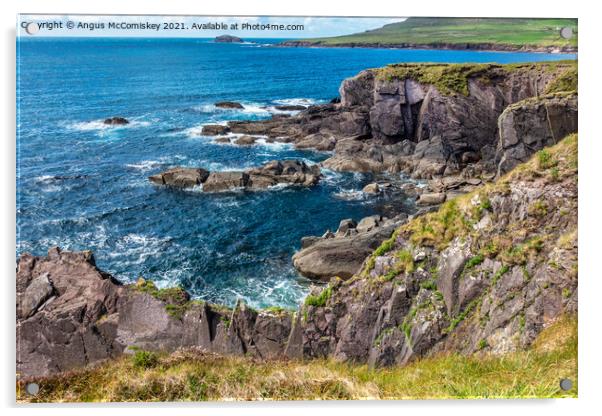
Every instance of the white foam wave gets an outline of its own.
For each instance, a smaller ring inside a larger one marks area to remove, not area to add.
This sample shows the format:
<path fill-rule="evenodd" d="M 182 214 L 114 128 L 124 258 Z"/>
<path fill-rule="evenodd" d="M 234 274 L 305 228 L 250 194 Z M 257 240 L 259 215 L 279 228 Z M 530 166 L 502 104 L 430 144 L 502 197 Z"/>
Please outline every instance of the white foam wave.
<path fill-rule="evenodd" d="M 364 192 L 360 190 L 350 189 L 343 189 L 338 192 L 334 193 L 333 192 L 333 196 L 339 199 L 350 201 L 355 201 L 364 200 L 366 196 Z"/>
<path fill-rule="evenodd" d="M 117 240 L 115 250 L 107 255 L 112 258 L 125 257 L 130 257 L 129 263 L 134 264 L 143 264 L 148 258 L 161 256 L 166 248 L 171 242 L 171 238 L 167 237 L 161 238 L 132 233 L 122 237 Z"/>
<path fill-rule="evenodd" d="M 152 124 L 148 121 L 140 120 L 130 120 L 128 124 L 122 125 L 109 125 L 104 123 L 104 119 L 88 121 L 71 123 L 66 126 L 68 129 L 80 131 L 97 131 L 112 130 L 130 128 L 135 128 L 146 127 Z"/>
<path fill-rule="evenodd" d="M 316 104 L 320 102 L 320 101 L 314 99 L 308 98 L 289 98 L 285 99 L 281 99 L 275 100 L 273 102 L 279 105 L 302 105 L 307 106 Z"/>

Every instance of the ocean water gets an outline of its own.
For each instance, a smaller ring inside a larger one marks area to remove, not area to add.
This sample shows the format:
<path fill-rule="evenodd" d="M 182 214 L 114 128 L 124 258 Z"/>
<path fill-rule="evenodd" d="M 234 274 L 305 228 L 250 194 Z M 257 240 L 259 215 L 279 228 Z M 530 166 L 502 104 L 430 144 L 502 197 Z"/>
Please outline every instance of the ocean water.
<path fill-rule="evenodd" d="M 571 55 L 421 50 L 277 48 L 267 45 L 275 40 L 253 40 L 244 44 L 217 44 L 205 39 L 112 39 L 96 38 L 64 39 L 37 38 L 17 41 L 17 256 L 25 251 L 41 256 L 53 245 L 68 250 L 94 250 L 98 266 L 125 282 L 131 282 L 141 275 L 162 287 L 180 284 L 196 297 L 232 306 L 239 297 L 254 307 L 295 306 L 308 291 L 309 283 L 295 272 L 290 261 L 303 235 L 320 235 L 327 229 L 335 229 L 342 218 L 360 218 L 372 214 L 414 210 L 412 200 L 401 197 L 368 198 L 359 191 L 374 178 L 367 175 L 326 172 L 324 180 L 313 189 L 281 188 L 263 192 L 237 192 L 206 194 L 193 190 L 177 191 L 151 185 L 146 177 L 174 166 L 199 166 L 215 171 L 244 169 L 274 159 L 299 158 L 314 164 L 328 157 L 326 153 L 296 150 L 288 145 L 260 143 L 250 148 L 219 144 L 199 134 L 203 124 L 267 118 L 277 111 L 272 106 L 284 103 L 321 103 L 337 96 L 340 82 L 363 69 L 398 62 L 521 62 L 575 58 Z M 112 116 L 124 116 L 132 122 L 124 127 L 104 127 L 102 119 Z M 212 105 L 221 99 L 242 102 L 244 110 L 219 110 Z M 404 180 L 398 175 L 389 180 Z"/>

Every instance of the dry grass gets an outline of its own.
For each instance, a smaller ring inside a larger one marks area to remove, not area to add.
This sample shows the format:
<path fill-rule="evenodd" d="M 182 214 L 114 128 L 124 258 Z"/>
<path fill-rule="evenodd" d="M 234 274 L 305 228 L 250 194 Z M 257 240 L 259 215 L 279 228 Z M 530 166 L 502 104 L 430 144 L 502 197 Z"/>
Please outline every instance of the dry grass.
<path fill-rule="evenodd" d="M 475 398 L 524 398 L 577 397 L 577 322 L 575 317 L 564 317 L 542 332 L 530 350 L 499 356 L 480 354 L 468 357 L 453 354 L 421 359 L 403 367 L 383 369 L 370 369 L 365 365 L 356 365 L 325 360 L 263 362 L 244 357 L 226 357 L 190 350 L 159 357 L 158 362 L 148 368 L 136 366 L 132 357 L 123 357 L 95 368 L 55 377 L 36 380 L 42 387 L 37 397 L 26 396 L 22 383 L 18 385 L 18 400 L 22 402 L 78 402 L 163 401 L 250 400 L 380 399 Z M 561 378 L 570 378 L 575 386 L 565 393 L 558 387 Z"/>

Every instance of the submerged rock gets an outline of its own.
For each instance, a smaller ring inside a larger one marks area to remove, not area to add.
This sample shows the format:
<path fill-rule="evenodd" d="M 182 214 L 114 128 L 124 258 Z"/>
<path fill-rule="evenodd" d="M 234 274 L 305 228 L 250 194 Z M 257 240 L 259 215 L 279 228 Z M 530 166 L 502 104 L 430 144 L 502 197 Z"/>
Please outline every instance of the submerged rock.
<path fill-rule="evenodd" d="M 222 102 L 217 102 L 213 105 L 218 108 L 233 109 L 243 109 L 244 107 L 241 103 L 230 101 L 220 101 Z"/>
<path fill-rule="evenodd" d="M 129 122 L 126 118 L 120 117 L 113 117 L 105 119 L 103 123 L 106 125 L 125 125 L 129 124 Z"/>

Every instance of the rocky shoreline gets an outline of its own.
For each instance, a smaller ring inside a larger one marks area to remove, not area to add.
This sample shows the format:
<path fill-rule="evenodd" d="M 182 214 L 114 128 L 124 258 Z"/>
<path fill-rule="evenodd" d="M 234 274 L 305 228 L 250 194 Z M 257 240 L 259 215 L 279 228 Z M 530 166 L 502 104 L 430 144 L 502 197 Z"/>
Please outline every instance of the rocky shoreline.
<path fill-rule="evenodd" d="M 336 232 L 304 238 L 292 264 L 305 276 L 329 284 L 316 286 L 296 313 L 276 308 L 258 312 L 239 302 L 233 309 L 192 300 L 183 288 L 158 289 L 144 279 L 126 286 L 96 267 L 91 252 L 69 253 L 53 247 L 43 258 L 23 253 L 17 263 L 17 369 L 23 378 L 45 376 L 93 364 L 138 349 L 170 352 L 190 345 L 222 354 L 247 355 L 263 359 L 327 357 L 377 366 L 402 365 L 415 358 L 442 351 L 503 353 L 528 346 L 547 323 L 577 309 L 576 154 L 577 108 L 576 62 L 512 65 L 396 65 L 364 71 L 340 84 L 340 99 L 327 104 L 311 106 L 292 116 L 277 116 L 261 121 L 232 121 L 225 125 L 204 126 L 202 135 L 260 135 L 299 147 L 334 152 L 321 166 L 338 171 L 403 173 L 427 181 L 427 188 L 409 190 L 425 208 L 412 217 L 367 217 L 358 222 L 343 219 Z M 200 187 L 204 192 L 267 188 L 278 185 L 312 186 L 320 180 L 320 166 L 309 166 L 299 160 L 272 161 L 260 167 L 239 172 L 210 172 L 200 167 L 178 167 L 149 177 L 150 182 L 174 188 Z M 375 183 L 364 188 L 366 193 L 379 194 L 387 185 Z"/>

